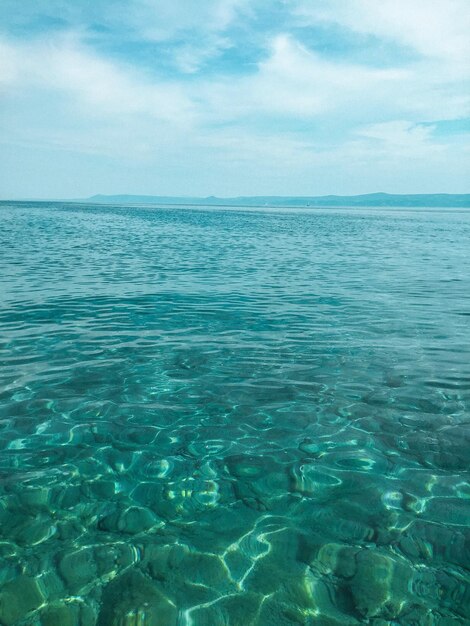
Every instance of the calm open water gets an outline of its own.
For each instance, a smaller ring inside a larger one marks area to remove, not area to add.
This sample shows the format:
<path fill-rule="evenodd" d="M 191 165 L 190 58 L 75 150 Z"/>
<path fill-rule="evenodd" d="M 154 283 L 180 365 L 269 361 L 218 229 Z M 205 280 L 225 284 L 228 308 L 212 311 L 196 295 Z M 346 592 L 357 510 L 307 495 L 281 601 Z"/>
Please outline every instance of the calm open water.
<path fill-rule="evenodd" d="M 85 206 L 56 203 L 0 204 L 0 625 L 5 626 L 340 626 L 356 625 L 448 626 L 470 624 L 470 211 L 385 210 L 381 209 L 273 211 Z"/>

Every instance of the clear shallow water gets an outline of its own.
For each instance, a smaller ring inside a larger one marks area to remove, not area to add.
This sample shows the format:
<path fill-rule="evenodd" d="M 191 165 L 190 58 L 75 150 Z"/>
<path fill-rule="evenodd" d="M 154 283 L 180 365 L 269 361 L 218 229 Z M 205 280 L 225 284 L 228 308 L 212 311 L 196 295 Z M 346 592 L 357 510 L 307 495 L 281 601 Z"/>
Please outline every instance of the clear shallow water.
<path fill-rule="evenodd" d="M 470 623 L 470 483 L 470 211 L 323 210 L 281 212 L 133 208 L 24 203 L 0 205 L 1 330 L 0 353 L 0 625 L 9 626 L 232 626 L 449 625 Z"/>

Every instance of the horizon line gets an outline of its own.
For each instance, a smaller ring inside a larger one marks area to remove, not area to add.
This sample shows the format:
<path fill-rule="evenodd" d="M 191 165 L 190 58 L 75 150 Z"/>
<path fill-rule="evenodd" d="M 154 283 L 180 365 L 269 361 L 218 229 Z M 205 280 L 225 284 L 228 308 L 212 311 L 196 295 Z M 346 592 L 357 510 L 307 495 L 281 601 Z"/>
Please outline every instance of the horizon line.
<path fill-rule="evenodd" d="M 349 194 L 338 194 L 332 193 L 315 195 L 313 194 L 256 194 L 222 195 L 169 194 L 147 193 L 97 193 L 84 197 L 63 198 L 59 197 L 40 197 L 36 196 L 11 198 L 0 198 L 0 202 L 17 201 L 35 201 L 39 202 L 43 201 L 72 202 L 88 201 L 97 198 L 127 197 L 146 198 L 184 199 L 213 200 L 215 199 L 226 200 L 266 198 L 279 199 L 310 199 L 333 198 L 355 198 L 377 196 L 409 197 L 432 196 L 449 196 L 453 197 L 470 196 L 470 190 L 466 192 L 415 192 L 411 193 L 401 192 L 397 193 L 393 192 L 385 192 L 381 191 Z"/>

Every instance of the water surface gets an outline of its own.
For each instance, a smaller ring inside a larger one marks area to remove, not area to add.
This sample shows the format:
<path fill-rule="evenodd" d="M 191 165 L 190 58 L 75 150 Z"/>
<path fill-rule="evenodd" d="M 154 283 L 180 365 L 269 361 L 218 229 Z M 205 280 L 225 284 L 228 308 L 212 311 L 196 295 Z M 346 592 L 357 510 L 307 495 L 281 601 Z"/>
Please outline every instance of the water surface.
<path fill-rule="evenodd" d="M 470 481 L 470 212 L 378 209 L 274 211 L 86 206 L 56 203 L 1 203 L 0 208 L 0 624 L 7 626 L 235 626 L 462 625 L 470 623 Z"/>

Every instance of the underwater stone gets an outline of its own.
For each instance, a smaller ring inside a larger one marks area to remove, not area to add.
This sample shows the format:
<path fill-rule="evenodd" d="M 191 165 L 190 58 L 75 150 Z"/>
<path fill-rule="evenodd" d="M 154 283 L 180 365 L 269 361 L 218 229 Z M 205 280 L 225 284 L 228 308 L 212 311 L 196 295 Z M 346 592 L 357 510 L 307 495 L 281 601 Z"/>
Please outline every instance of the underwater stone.
<path fill-rule="evenodd" d="M 343 613 L 337 605 L 336 600 L 335 587 L 329 582 L 327 582 L 312 575 L 310 578 L 306 577 L 306 583 L 310 588 L 310 592 L 315 608 L 310 618 L 311 622 L 306 622 L 310 625 L 310 623 L 315 626 L 351 626 L 356 625 L 360 622 L 350 614 Z"/>
<path fill-rule="evenodd" d="M 290 483 L 289 487 L 292 492 L 307 497 L 323 497 L 331 495 L 331 490 L 341 485 L 341 480 L 334 476 L 318 470 L 315 463 L 302 461 L 293 465 L 290 469 Z"/>
<path fill-rule="evenodd" d="M 228 568 L 233 579 L 238 580 L 242 579 L 245 573 L 248 571 L 252 564 L 252 559 L 238 550 L 239 549 L 231 549 L 225 553 L 224 558 L 225 563 Z"/>
<path fill-rule="evenodd" d="M 143 563 L 147 568 L 151 576 L 155 579 L 160 581 L 164 580 L 170 575 L 172 570 L 180 568 L 184 558 L 188 551 L 187 547 L 179 543 L 174 545 L 166 545 L 160 546 L 152 545 L 146 547 L 144 555 Z"/>
<path fill-rule="evenodd" d="M 440 618 L 438 622 L 437 622 L 435 618 L 436 613 L 428 608 L 415 605 L 404 612 L 403 616 L 400 616 L 400 625 L 405 626 L 436 626 L 437 623 L 441 626 L 461 626 L 461 622 L 457 623 L 451 619 L 446 625 L 446 618 Z M 372 626 L 389 626 L 390 622 L 382 620 L 382 624 L 380 624 L 379 620 L 372 620 Z"/>
<path fill-rule="evenodd" d="M 41 613 L 41 626 L 80 626 L 80 612 L 78 604 L 62 603 L 56 603 L 45 608 Z"/>
<path fill-rule="evenodd" d="M 91 481 L 88 485 L 88 490 L 91 495 L 97 497 L 95 498 L 106 500 L 112 498 L 116 493 L 116 485 L 115 481 L 111 480 L 97 480 L 95 481 Z"/>
<path fill-rule="evenodd" d="M 185 581 L 183 577 L 170 582 L 169 588 L 171 588 L 174 593 L 176 602 L 183 608 L 188 608 L 194 606 L 214 602 L 220 595 L 219 591 L 213 588 Z"/>
<path fill-rule="evenodd" d="M 118 527 L 120 531 L 130 534 L 134 534 L 146 531 L 158 523 L 156 516 L 148 509 L 137 507 L 132 507 L 123 512 L 119 520 Z"/>
<path fill-rule="evenodd" d="M 49 500 L 51 491 L 49 488 L 44 488 L 38 489 L 34 488 L 26 489 L 20 492 L 18 496 L 22 504 L 28 508 L 32 507 L 38 509 L 46 509 L 49 504 Z"/>
<path fill-rule="evenodd" d="M 107 545 L 97 546 L 94 551 L 98 573 L 100 577 L 118 572 L 136 561 L 138 554 L 135 548 L 127 544 L 115 544 L 113 545 Z"/>
<path fill-rule="evenodd" d="M 430 547 L 431 554 L 439 561 L 449 561 L 467 570 L 470 559 L 470 538 L 467 529 L 459 528 L 447 528 L 441 525 L 423 522 L 421 525 L 415 524 L 416 528 L 416 532 L 426 540 L 426 545 Z"/>
<path fill-rule="evenodd" d="M 110 582 L 104 590 L 102 598 L 102 607 L 99 615 L 98 626 L 177 626 L 177 609 L 171 600 L 163 594 L 157 586 L 138 570 L 134 570 L 126 573 Z"/>
<path fill-rule="evenodd" d="M 147 461 L 142 467 L 141 472 L 144 476 L 151 478 L 165 478 L 169 476 L 172 472 L 175 464 L 173 459 L 152 459 Z"/>
<path fill-rule="evenodd" d="M 316 561 L 313 565 L 317 565 L 322 572 L 327 573 L 331 572 L 343 578 L 350 578 L 356 573 L 356 564 L 355 557 L 359 550 L 351 547 L 335 543 L 329 543 L 321 547 L 318 553 Z"/>
<path fill-rule="evenodd" d="M 312 608 L 306 609 L 292 602 L 290 598 L 286 598 L 282 592 L 279 592 L 264 598 L 260 606 L 260 618 L 253 623 L 257 626 L 306 626 L 310 626 L 316 622 L 311 621 L 313 615 L 319 613 Z M 344 622 L 341 626 L 345 626 Z"/>
<path fill-rule="evenodd" d="M 386 508 L 399 509 L 403 508 L 404 498 L 403 494 L 399 491 L 386 491 L 382 496 L 382 501 Z"/>
<path fill-rule="evenodd" d="M 186 578 L 193 583 L 213 587 L 220 589 L 229 586 L 228 573 L 226 568 L 221 558 L 213 554 L 194 552 L 189 552 L 184 558 L 181 565 Z"/>
<path fill-rule="evenodd" d="M 372 617 L 379 616 L 385 604 L 391 596 L 391 586 L 393 571 L 393 562 L 388 558 L 381 554 L 376 553 L 369 550 L 362 550 L 357 557 L 357 570 L 352 580 L 350 588 L 352 593 L 356 608 L 360 614 L 366 617 Z"/>
<path fill-rule="evenodd" d="M 37 580 L 24 575 L 21 575 L 14 580 L 6 584 L 0 592 L 0 623 L 4 626 L 13 626 L 20 620 L 27 616 L 27 614 L 39 608 L 44 601 L 44 598 L 40 590 Z"/>
<path fill-rule="evenodd" d="M 462 576 L 452 575 L 444 571 L 437 571 L 436 576 L 437 582 L 439 586 L 439 594 L 440 606 L 449 608 L 466 619 L 470 620 L 470 586 L 467 578 Z"/>
<path fill-rule="evenodd" d="M 80 610 L 80 626 L 96 626 L 97 616 L 95 612 L 92 607 L 87 604 L 81 603 Z"/>
<path fill-rule="evenodd" d="M 62 579 L 59 575 L 54 568 L 46 571 L 43 571 L 39 577 L 38 575 L 38 582 L 41 586 L 41 590 L 45 590 L 46 594 L 48 600 L 55 598 L 58 598 L 64 595 L 65 591 L 64 583 Z"/>
<path fill-rule="evenodd" d="M 49 539 L 57 532 L 56 526 L 52 524 L 50 520 L 32 520 L 21 525 L 15 534 L 15 539 L 18 544 L 24 546 L 33 546 Z"/>
<path fill-rule="evenodd" d="M 218 502 L 220 498 L 219 490 L 219 486 L 217 482 L 213 480 L 205 480 L 194 494 L 194 498 L 198 505 L 202 507 L 214 507 Z"/>
<path fill-rule="evenodd" d="M 187 538 L 187 542 L 193 547 L 202 552 L 206 552 L 209 545 L 212 553 L 221 553 L 225 551 L 230 544 L 237 543 L 240 538 L 250 532 L 253 528 L 259 515 L 257 511 L 246 508 L 243 503 L 238 502 L 229 508 L 223 507 L 219 507 L 207 510 L 199 515 L 198 520 L 198 533 L 193 533 L 190 526 L 186 527 L 184 534 Z"/>
<path fill-rule="evenodd" d="M 8 545 L 7 547 L 8 554 L 4 555 L 0 554 L 0 591 L 2 590 L 4 585 L 6 581 L 9 581 L 23 573 L 18 563 L 17 552 L 16 545 L 11 552 Z M 3 551 L 0 549 L 0 553 Z M 7 559 L 4 558 L 6 555 Z"/>
<path fill-rule="evenodd" d="M 353 626 L 359 623 L 346 615 L 342 615 L 338 618 L 332 616 L 320 615 L 318 616 L 311 616 L 309 626 L 328 626 Z M 390 626 L 388 622 L 386 626 Z"/>
<path fill-rule="evenodd" d="M 112 469 L 119 474 L 123 474 L 129 471 L 135 461 L 136 457 L 135 453 L 131 451 L 122 450 L 118 450 L 110 447 L 106 449 L 106 452 L 104 456 L 111 469 Z"/>
<path fill-rule="evenodd" d="M 73 519 L 68 519 L 64 521 L 58 521 L 56 525 L 57 527 L 57 538 L 61 541 L 73 541 L 86 533 L 86 527 L 77 520 Z"/>
<path fill-rule="evenodd" d="M 120 510 L 116 510 L 106 515 L 99 520 L 98 525 L 98 529 L 102 531 L 111 532 L 120 532 L 119 525 L 119 521 L 121 517 L 122 513 Z"/>
<path fill-rule="evenodd" d="M 317 603 L 315 595 L 315 584 L 316 580 L 311 571 L 307 570 L 295 576 L 291 576 L 275 595 L 287 606 L 293 608 L 295 607 L 296 611 L 301 611 L 302 616 L 317 612 Z"/>
<path fill-rule="evenodd" d="M 25 524 L 29 523 L 32 519 L 30 515 L 25 514 L 23 510 L 16 506 L 16 503 L 12 500 L 9 502 L 0 502 L 0 537 L 11 538 L 11 535 L 15 533 L 18 528 Z"/>
<path fill-rule="evenodd" d="M 431 521 L 445 524 L 449 524 L 466 528 L 470 526 L 470 507 L 467 500 L 463 498 L 455 498 L 437 497 L 431 499 L 427 502 L 425 514 L 426 518 Z"/>
<path fill-rule="evenodd" d="M 81 490 L 79 485 L 69 485 L 65 487 L 61 485 L 60 487 L 55 490 L 55 499 L 60 502 L 60 506 L 64 509 L 69 509 L 75 506 L 80 503 L 81 497 Z"/>
<path fill-rule="evenodd" d="M 326 448 L 325 444 L 316 443 L 309 438 L 305 438 L 299 445 L 299 450 L 312 456 L 317 456 L 322 450 Z"/>
<path fill-rule="evenodd" d="M 252 536 L 253 540 L 248 543 L 241 541 L 241 549 L 247 556 L 251 556 L 251 565 L 243 579 L 243 587 L 252 591 L 268 595 L 276 592 L 279 588 L 279 580 L 283 581 L 284 586 L 302 583 L 305 570 L 305 565 L 291 558 L 290 555 L 297 554 L 299 542 L 298 532 L 288 529 L 275 529 Z"/>
<path fill-rule="evenodd" d="M 66 554 L 60 559 L 59 566 L 59 570 L 68 587 L 72 593 L 77 593 L 87 585 L 96 580 L 97 574 L 97 569 L 94 557 L 93 549 L 89 547 L 84 547 L 82 549 Z"/>
<path fill-rule="evenodd" d="M 213 554 L 195 552 L 180 544 L 175 545 L 151 546 L 145 550 L 144 558 L 142 564 L 154 579 L 160 581 L 164 586 L 175 590 L 175 596 L 181 607 L 188 607 L 212 601 L 222 592 L 234 592 L 234 582 L 230 581 L 228 572 L 221 558 Z"/>
<path fill-rule="evenodd" d="M 193 515 L 195 511 L 211 510 L 216 506 L 222 496 L 219 493 L 219 486 L 214 480 L 206 480 L 196 479 L 191 476 L 175 481 L 171 482 L 166 485 L 163 491 L 163 503 L 159 503 L 157 512 L 167 519 L 171 519 L 182 516 Z"/>
<path fill-rule="evenodd" d="M 228 471 L 236 480 L 231 484 L 236 499 L 241 501 L 247 507 L 257 511 L 271 510 L 276 507 L 284 509 L 286 497 L 290 497 L 289 490 L 289 479 L 282 465 L 274 462 L 270 457 L 258 457 L 247 455 L 238 455 L 225 458 Z"/>
<path fill-rule="evenodd" d="M 221 608 L 223 613 L 227 616 L 227 623 L 231 626 L 255 626 L 260 605 L 262 598 L 256 594 L 252 593 L 239 594 L 223 597 L 218 604 Z"/>
<path fill-rule="evenodd" d="M 117 510 L 104 517 L 99 521 L 98 526 L 100 530 L 111 532 L 131 534 L 137 534 L 148 530 L 160 522 L 153 512 L 145 508 L 134 506 L 124 510 Z"/>
<path fill-rule="evenodd" d="M 261 622 L 258 621 L 259 610 L 263 600 L 262 596 L 257 594 L 244 592 L 222 597 L 216 602 L 207 607 L 196 607 L 187 612 L 190 620 L 188 623 L 200 626 L 261 626 Z M 277 626 L 276 622 L 270 622 L 268 626 Z"/>
<path fill-rule="evenodd" d="M 139 447 L 143 445 L 148 445 L 152 444 L 159 433 L 159 429 L 153 426 L 143 426 L 142 424 L 137 428 L 128 428 L 121 432 L 119 438 L 122 442 L 131 446 L 136 443 Z"/>
<path fill-rule="evenodd" d="M 158 515 L 162 515 L 161 508 L 161 504 L 163 500 L 163 485 L 158 482 L 143 482 L 139 482 L 139 483 L 132 491 L 131 496 L 132 500 L 138 504 L 149 508 L 155 511 Z"/>
<path fill-rule="evenodd" d="M 225 461 L 231 475 L 237 478 L 244 479 L 252 479 L 261 475 L 266 471 L 268 463 L 263 457 L 259 457 L 247 455 L 235 455 L 226 457 Z"/>

